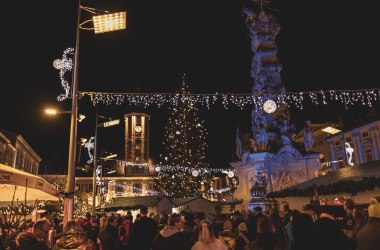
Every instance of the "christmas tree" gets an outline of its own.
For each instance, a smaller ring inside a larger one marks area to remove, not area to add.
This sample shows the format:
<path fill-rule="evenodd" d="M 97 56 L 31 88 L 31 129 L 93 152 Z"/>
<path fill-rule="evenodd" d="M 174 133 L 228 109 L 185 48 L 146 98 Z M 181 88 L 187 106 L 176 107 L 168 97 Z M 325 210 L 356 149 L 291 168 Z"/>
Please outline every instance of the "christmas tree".
<path fill-rule="evenodd" d="M 164 166 L 159 173 L 155 184 L 162 189 L 168 195 L 172 197 L 191 197 L 198 196 L 207 189 L 206 176 L 200 175 L 198 169 L 208 167 L 205 158 L 205 152 L 207 147 L 206 140 L 207 133 L 202 120 L 199 119 L 197 107 L 186 96 L 190 93 L 186 81 L 185 73 L 182 77 L 181 89 L 177 93 L 179 98 L 177 103 L 173 104 L 169 107 L 169 116 L 168 123 L 165 129 L 165 133 L 163 143 L 165 147 L 164 154 L 160 154 L 160 165 Z"/>

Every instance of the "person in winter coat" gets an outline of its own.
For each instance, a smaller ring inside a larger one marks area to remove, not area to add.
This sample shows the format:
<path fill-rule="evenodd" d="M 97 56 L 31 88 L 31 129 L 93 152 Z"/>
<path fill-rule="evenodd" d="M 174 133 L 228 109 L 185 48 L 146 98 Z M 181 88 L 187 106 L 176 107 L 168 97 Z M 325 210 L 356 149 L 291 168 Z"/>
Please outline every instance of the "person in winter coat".
<path fill-rule="evenodd" d="M 223 243 L 222 241 L 217 238 L 214 234 L 213 230 L 213 226 L 209 220 L 202 220 L 200 223 L 200 230 L 198 240 L 191 249 L 192 250 L 204 250 L 208 249 L 213 250 L 227 250 L 227 248 Z"/>
<path fill-rule="evenodd" d="M 250 238 L 247 230 L 247 226 L 245 222 L 241 222 L 238 226 L 238 234 L 236 239 L 236 243 L 235 250 L 243 250 L 245 246 L 249 245 L 250 241 Z"/>
<path fill-rule="evenodd" d="M 224 230 L 219 233 L 219 239 L 226 245 L 228 250 L 231 250 L 235 248 L 236 240 L 236 236 L 234 232 L 232 230 L 232 225 L 231 221 L 228 220 L 224 222 L 223 229 Z"/>
<path fill-rule="evenodd" d="M 379 249 L 380 245 L 380 196 L 370 199 L 370 204 L 368 208 L 368 213 L 369 217 L 367 222 L 365 226 L 359 231 L 356 238 L 357 244 L 357 248 L 360 250 L 372 250 Z"/>
<path fill-rule="evenodd" d="M 122 245 L 118 234 L 118 218 L 114 216 L 109 216 L 107 219 L 107 224 L 104 229 L 100 232 L 99 236 L 101 247 L 102 250 L 120 250 Z"/>
<path fill-rule="evenodd" d="M 181 231 L 183 227 L 183 221 L 180 215 L 175 213 L 169 216 L 168 223 L 155 237 L 152 243 L 152 247 L 151 250 L 182 250 L 184 247 L 185 239 L 181 233 Z"/>
<path fill-rule="evenodd" d="M 266 216 L 259 218 L 257 222 L 257 235 L 256 239 L 252 241 L 249 245 L 245 247 L 245 250 L 281 250 L 281 246 L 277 237 L 275 233 L 275 230 L 270 218 Z"/>
<path fill-rule="evenodd" d="M 157 223 L 151 218 L 147 217 L 148 212 L 148 208 L 144 206 L 140 208 L 141 217 L 142 218 L 134 222 L 132 229 L 131 237 L 128 246 L 130 250 L 150 250 L 152 242 L 157 233 L 158 229 Z"/>
<path fill-rule="evenodd" d="M 346 250 L 348 246 L 347 245 L 346 239 L 342 231 L 340 226 L 333 216 L 334 215 L 333 211 L 331 207 L 325 207 L 322 211 L 320 218 L 316 220 L 315 225 L 316 245 L 318 250 Z"/>

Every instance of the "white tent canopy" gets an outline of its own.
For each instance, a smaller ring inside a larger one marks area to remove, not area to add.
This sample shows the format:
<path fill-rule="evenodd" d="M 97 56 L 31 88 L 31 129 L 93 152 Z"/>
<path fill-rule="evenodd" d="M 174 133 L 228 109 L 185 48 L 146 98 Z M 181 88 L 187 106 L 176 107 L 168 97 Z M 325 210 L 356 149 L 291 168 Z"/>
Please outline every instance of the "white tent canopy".
<path fill-rule="evenodd" d="M 12 200 L 20 202 L 24 202 L 26 200 L 28 204 L 32 203 L 36 200 L 58 201 L 59 192 L 49 183 L 41 177 L 1 164 L 0 165 L 0 202 L 3 204 L 9 202 L 9 204 Z"/>

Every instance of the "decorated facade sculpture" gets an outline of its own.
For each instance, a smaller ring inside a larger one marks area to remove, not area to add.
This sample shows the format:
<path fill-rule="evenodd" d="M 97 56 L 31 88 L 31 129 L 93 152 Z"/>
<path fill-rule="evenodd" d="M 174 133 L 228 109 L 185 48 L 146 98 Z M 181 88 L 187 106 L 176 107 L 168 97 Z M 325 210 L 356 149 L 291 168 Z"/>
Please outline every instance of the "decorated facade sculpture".
<path fill-rule="evenodd" d="M 311 151 L 311 149 L 314 143 L 314 140 L 312 135 L 312 131 L 310 123 L 310 120 L 306 120 L 305 122 L 304 131 L 304 139 L 305 151 L 307 152 Z"/>

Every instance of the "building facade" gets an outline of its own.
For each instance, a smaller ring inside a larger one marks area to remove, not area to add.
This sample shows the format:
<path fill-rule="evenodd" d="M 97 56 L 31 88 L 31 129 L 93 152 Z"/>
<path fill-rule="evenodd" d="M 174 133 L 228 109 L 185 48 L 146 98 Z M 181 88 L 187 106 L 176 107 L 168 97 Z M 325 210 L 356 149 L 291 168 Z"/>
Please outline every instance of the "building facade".
<path fill-rule="evenodd" d="M 33 149 L 21 135 L 18 135 L 4 129 L 0 129 L 0 163 L 20 170 L 34 175 L 38 175 L 38 170 L 41 158 Z"/>
<path fill-rule="evenodd" d="M 333 123 L 317 124 L 312 124 L 312 132 L 314 140 L 312 151 L 322 153 L 324 156 L 324 166 L 329 168 L 331 170 L 335 170 L 348 165 L 349 159 L 353 165 L 357 165 L 371 162 L 380 159 L 380 119 L 374 119 L 374 120 L 358 124 L 344 125 L 342 130 L 336 128 L 339 127 L 343 127 Z M 296 141 L 303 143 L 303 129 L 296 136 Z M 353 150 L 352 154 L 350 154 L 349 150 Z"/>
<path fill-rule="evenodd" d="M 353 149 L 352 160 L 352 164 L 357 165 L 367 163 L 380 159 L 380 119 L 370 122 L 350 128 L 343 128 L 343 132 L 339 134 L 332 135 L 326 138 L 326 140 L 329 146 L 329 154 L 332 161 L 348 161 L 350 156 L 347 143 Z"/>
<path fill-rule="evenodd" d="M 31 204 L 38 200 L 48 200 L 52 202 L 58 201 L 58 191 L 48 182 L 39 176 L 38 175 L 38 168 L 41 161 L 41 158 L 33 149 L 22 136 L 1 128 L 0 131 L 0 207 L 7 206 L 16 200 Z"/>

